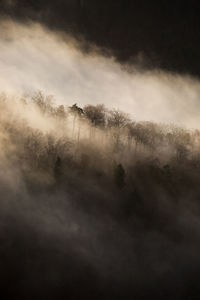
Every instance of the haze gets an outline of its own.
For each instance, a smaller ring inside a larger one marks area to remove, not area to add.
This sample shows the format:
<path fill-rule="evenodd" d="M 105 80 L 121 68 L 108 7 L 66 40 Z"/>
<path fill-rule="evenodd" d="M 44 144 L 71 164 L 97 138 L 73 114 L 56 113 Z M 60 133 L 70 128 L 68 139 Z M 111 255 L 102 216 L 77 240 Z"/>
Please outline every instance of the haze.
<path fill-rule="evenodd" d="M 200 84 L 198 80 L 188 75 L 183 75 L 173 74 L 157 70 L 151 71 L 145 71 L 143 68 L 143 59 L 138 60 L 136 64 L 132 65 L 127 68 L 116 62 L 114 58 L 106 58 L 101 53 L 101 49 L 94 48 L 93 52 L 83 54 L 80 49 L 79 44 L 76 40 L 57 31 L 51 31 L 41 26 L 40 24 L 31 22 L 22 24 L 7 19 L 1 20 L 0 48 L 0 90 L 16 95 L 31 95 L 37 90 L 41 90 L 45 93 L 54 95 L 59 103 L 70 105 L 77 102 L 80 106 L 88 104 L 98 104 L 102 103 L 111 108 L 116 108 L 130 113 L 135 120 L 148 120 L 165 123 L 173 123 L 190 128 L 200 128 L 199 111 L 199 102 Z"/>

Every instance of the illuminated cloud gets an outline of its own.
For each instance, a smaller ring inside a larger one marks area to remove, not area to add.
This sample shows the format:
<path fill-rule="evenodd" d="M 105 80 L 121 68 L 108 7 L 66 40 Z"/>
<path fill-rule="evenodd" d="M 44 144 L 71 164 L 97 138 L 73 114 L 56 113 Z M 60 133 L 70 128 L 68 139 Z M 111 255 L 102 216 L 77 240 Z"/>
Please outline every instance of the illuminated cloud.
<path fill-rule="evenodd" d="M 198 115 L 200 85 L 199 81 L 191 77 L 187 76 L 172 74 L 158 71 L 139 71 L 136 67 L 132 66 L 129 72 L 112 58 L 107 58 L 102 55 L 96 53 L 84 54 L 80 51 L 77 43 L 71 38 L 49 30 L 36 23 L 31 23 L 24 25 L 12 21 L 4 20 L 1 24 L 0 49 L 0 89 L 13 93 L 22 94 L 32 93 L 36 90 L 41 90 L 48 94 L 54 94 L 58 102 L 70 105 L 76 102 L 80 105 L 102 103 L 111 108 L 115 107 L 130 113 L 137 120 L 152 120 L 158 122 L 175 123 L 189 127 L 200 127 L 199 114 Z"/>

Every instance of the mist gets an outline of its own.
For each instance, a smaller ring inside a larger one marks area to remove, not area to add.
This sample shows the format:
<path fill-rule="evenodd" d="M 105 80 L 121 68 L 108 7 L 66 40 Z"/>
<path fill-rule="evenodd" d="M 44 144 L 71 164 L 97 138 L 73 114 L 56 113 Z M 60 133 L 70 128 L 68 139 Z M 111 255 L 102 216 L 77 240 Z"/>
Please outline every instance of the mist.
<path fill-rule="evenodd" d="M 134 65 L 122 67 L 114 58 L 107 58 L 103 56 L 101 50 L 94 46 L 90 46 L 93 50 L 88 53 L 81 51 L 81 43 L 68 35 L 57 31 L 52 31 L 37 23 L 30 22 L 23 24 L 8 20 L 1 20 L 0 49 L 0 65 L 1 71 L 0 82 L 1 90 L 20 95 L 33 93 L 36 90 L 41 90 L 48 94 L 55 95 L 58 102 L 66 105 L 70 105 L 76 102 L 81 105 L 102 103 L 111 108 L 117 108 L 127 111 L 137 120 L 147 120 L 166 123 L 173 123 L 192 128 L 199 128 L 199 119 L 198 114 L 200 85 L 198 80 L 188 75 L 173 74 L 159 70 L 147 71 L 142 67 L 145 63 L 145 59 L 142 55 L 137 57 Z"/>
<path fill-rule="evenodd" d="M 1 227 L 1 285 L 3 297 L 16 297 L 23 299 L 68 297 L 73 300 L 91 296 L 97 299 L 137 299 L 161 297 L 183 299 L 195 296 L 198 286 L 196 279 L 199 263 L 199 142 L 199 130 L 190 131 L 173 125 L 166 125 L 147 122 L 136 122 L 126 113 L 96 105 L 86 105 L 82 109 L 76 105 L 65 107 L 52 102 L 52 97 L 37 91 L 32 97 L 19 97 L 2 94 L 0 101 L 1 108 L 0 129 L 1 149 L 0 187 L 1 199 L 0 205 Z"/>
<path fill-rule="evenodd" d="M 170 299 L 195 299 L 199 293 L 200 209 L 199 201 L 200 191 L 200 138 L 198 110 L 199 106 L 199 82 L 195 77 L 165 72 L 160 70 L 148 71 L 144 68 L 145 60 L 142 55 L 131 65 L 120 65 L 115 58 L 104 55 L 105 51 L 91 44 L 89 52 L 83 50 L 84 42 L 62 32 L 50 30 L 36 22 L 18 23 L 5 18 L 1 23 L 0 46 L 0 151 L 0 280 L 1 294 L 4 299 L 84 299 Z"/>

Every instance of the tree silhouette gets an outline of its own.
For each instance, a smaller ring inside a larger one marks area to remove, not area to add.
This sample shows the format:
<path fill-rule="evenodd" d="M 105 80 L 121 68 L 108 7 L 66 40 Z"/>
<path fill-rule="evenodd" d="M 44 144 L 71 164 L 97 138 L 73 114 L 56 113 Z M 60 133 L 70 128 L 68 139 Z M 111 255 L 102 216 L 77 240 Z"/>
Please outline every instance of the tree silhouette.
<path fill-rule="evenodd" d="M 121 189 L 125 186 L 125 171 L 122 165 L 123 164 L 118 164 L 114 169 L 114 180 L 117 187 Z"/>
<path fill-rule="evenodd" d="M 60 157 L 58 155 L 57 157 L 54 168 L 54 175 L 57 182 L 60 182 L 61 181 L 62 173 L 62 162 Z"/>
<path fill-rule="evenodd" d="M 84 112 L 87 119 L 95 126 L 100 126 L 105 125 L 105 109 L 104 105 L 95 105 L 97 106 L 92 105 L 88 105 L 84 107 Z"/>
<path fill-rule="evenodd" d="M 69 108 L 72 113 L 75 114 L 79 115 L 79 116 L 84 114 L 84 112 L 82 108 L 80 107 L 75 103 L 76 104 L 74 104 L 70 107 Z"/>

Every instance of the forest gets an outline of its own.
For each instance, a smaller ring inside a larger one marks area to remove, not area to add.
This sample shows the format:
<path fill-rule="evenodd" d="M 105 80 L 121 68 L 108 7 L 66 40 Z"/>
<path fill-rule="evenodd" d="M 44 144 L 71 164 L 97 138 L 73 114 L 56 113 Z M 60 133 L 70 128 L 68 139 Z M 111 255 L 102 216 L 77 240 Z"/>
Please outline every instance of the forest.
<path fill-rule="evenodd" d="M 193 299 L 200 293 L 198 279 L 200 272 L 200 175 L 200 130 L 183 128 L 173 124 L 160 124 L 149 121 L 136 121 L 127 112 L 106 108 L 103 104 L 80 106 L 72 101 L 70 105 L 57 105 L 54 97 L 38 91 L 31 95 L 21 97 L 1 93 L 0 98 L 0 201 L 1 234 L 0 253 L 2 259 L 0 265 L 1 295 L 9 295 L 10 299 L 82 299 L 86 297 L 90 299 Z"/>

